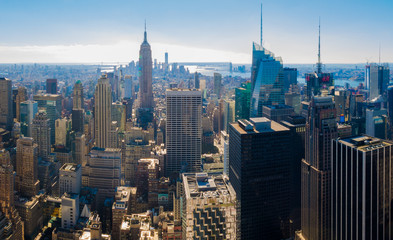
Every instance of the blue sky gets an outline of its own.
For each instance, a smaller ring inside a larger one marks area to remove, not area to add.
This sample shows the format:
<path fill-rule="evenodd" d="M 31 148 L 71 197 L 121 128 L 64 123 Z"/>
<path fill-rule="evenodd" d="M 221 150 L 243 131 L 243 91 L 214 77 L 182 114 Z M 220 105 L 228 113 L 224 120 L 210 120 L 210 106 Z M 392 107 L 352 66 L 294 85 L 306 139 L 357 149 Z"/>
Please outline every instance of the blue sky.
<path fill-rule="evenodd" d="M 252 41 L 259 41 L 260 5 L 261 1 L 250 0 L 244 1 L 236 0 L 200 0 L 196 1 L 182 0 L 63 0 L 0 0 L 0 27 L 2 34 L 0 41 L 0 62 L 125 62 L 138 58 L 138 49 L 143 37 L 144 20 L 147 19 L 148 39 L 153 49 L 153 57 L 163 62 L 165 50 L 169 52 L 170 61 L 231 61 L 235 63 L 249 63 L 251 59 L 251 51 Z M 324 0 L 264 0 L 263 4 L 264 32 L 264 46 L 282 58 L 285 63 L 312 63 L 316 62 L 318 20 L 321 16 L 322 30 L 322 60 L 326 63 L 357 63 L 369 61 L 378 61 L 378 49 L 381 44 L 383 62 L 393 62 L 393 0 L 368 1 L 360 0 L 354 1 Z"/>

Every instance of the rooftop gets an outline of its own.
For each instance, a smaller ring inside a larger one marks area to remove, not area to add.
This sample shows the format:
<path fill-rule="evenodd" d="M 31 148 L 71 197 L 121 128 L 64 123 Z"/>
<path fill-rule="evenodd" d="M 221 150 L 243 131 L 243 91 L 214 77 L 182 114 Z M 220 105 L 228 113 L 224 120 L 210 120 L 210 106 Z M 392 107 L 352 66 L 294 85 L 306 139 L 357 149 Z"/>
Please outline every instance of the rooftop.
<path fill-rule="evenodd" d="M 382 148 L 393 145 L 391 142 L 386 141 L 382 139 L 377 138 L 365 135 L 363 136 L 351 137 L 349 138 L 339 139 L 339 142 L 353 148 L 355 148 L 360 151 L 366 152 Z"/>
<path fill-rule="evenodd" d="M 228 178 L 222 174 L 206 173 L 184 173 L 182 175 L 185 192 L 186 198 L 218 198 L 222 196 L 227 196 L 229 195 L 235 197 L 235 194 L 234 190 L 230 184 Z"/>
<path fill-rule="evenodd" d="M 78 171 L 81 167 L 81 165 L 72 163 L 65 163 L 60 169 L 60 171 L 74 172 Z"/>

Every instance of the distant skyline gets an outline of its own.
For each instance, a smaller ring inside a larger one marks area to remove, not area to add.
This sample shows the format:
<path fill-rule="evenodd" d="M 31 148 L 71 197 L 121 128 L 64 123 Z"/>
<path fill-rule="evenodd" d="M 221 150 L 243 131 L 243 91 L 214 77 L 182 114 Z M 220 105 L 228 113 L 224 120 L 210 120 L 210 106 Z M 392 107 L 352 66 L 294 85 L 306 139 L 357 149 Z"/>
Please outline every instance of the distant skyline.
<path fill-rule="evenodd" d="M 3 34 L 0 40 L 0 63 L 106 63 L 127 62 L 138 59 L 138 51 L 143 40 L 144 22 L 146 18 L 147 26 L 148 40 L 152 48 L 152 57 L 160 62 L 164 62 L 164 53 L 168 50 L 170 62 L 216 62 L 251 63 L 252 41 L 259 43 L 260 33 L 260 7 L 261 1 L 251 0 L 244 2 L 232 0 L 216 0 L 182 1 L 178 0 L 162 1 L 157 0 L 145 1 L 116 0 L 112 1 L 94 0 L 39 0 L 35 1 L 21 0 L 17 1 L 1 0 L 0 28 Z M 313 63 L 317 62 L 318 30 L 318 18 L 321 17 L 321 57 L 323 63 L 355 63 L 379 61 L 379 45 L 381 45 L 381 62 L 393 62 L 393 33 L 390 29 L 393 23 L 393 2 L 389 0 L 371 1 L 360 0 L 348 1 L 264 0 L 263 5 L 263 30 L 264 46 L 278 56 L 282 57 L 284 64 Z"/>

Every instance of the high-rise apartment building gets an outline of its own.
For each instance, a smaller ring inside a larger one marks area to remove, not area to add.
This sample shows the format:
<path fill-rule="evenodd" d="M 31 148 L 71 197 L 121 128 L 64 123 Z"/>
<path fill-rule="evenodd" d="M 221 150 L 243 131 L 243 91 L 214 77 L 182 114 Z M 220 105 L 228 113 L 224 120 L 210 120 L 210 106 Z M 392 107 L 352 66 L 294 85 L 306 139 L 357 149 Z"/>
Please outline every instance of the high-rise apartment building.
<path fill-rule="evenodd" d="M 48 160 L 49 155 L 51 152 L 51 147 L 50 134 L 51 130 L 49 122 L 49 120 L 45 111 L 41 110 L 36 114 L 36 115 L 33 120 L 32 127 L 32 137 L 34 141 L 34 143 L 38 145 L 38 157 L 40 157 L 45 160 Z"/>
<path fill-rule="evenodd" d="M 79 218 L 80 211 L 79 210 L 79 195 L 74 193 L 65 193 L 61 198 L 61 215 L 62 213 L 61 222 L 62 222 L 61 227 L 65 229 L 70 229 L 75 227 Z"/>
<path fill-rule="evenodd" d="M 202 237 L 208 239 L 236 239 L 236 232 L 237 228 L 236 221 L 236 195 L 234 190 L 229 181 L 228 177 L 221 174 L 193 173 L 184 173 L 182 176 L 183 197 L 182 206 L 182 219 L 183 239 L 196 239 Z"/>
<path fill-rule="evenodd" d="M 32 138 L 23 137 L 17 140 L 16 163 L 16 190 L 20 192 L 22 196 L 31 197 L 35 196 L 38 192 L 39 188 L 38 171 L 38 147 L 36 143 L 35 144 Z"/>
<path fill-rule="evenodd" d="M 32 135 L 32 126 L 33 120 L 35 116 L 38 111 L 38 106 L 37 102 L 33 101 L 25 101 L 20 104 L 20 113 L 21 133 L 26 137 L 31 137 Z"/>
<path fill-rule="evenodd" d="M 95 145 L 100 148 L 104 148 L 109 146 L 109 134 L 111 127 L 111 110 L 112 102 L 111 87 L 108 79 L 104 74 L 98 81 L 95 91 L 95 111 L 94 115 L 95 125 Z"/>
<path fill-rule="evenodd" d="M 302 160 L 301 171 L 302 176 L 301 219 L 301 232 L 296 233 L 303 239 L 310 240 L 318 239 L 323 240 L 331 239 L 330 231 L 331 217 L 331 145 L 332 139 L 336 139 L 338 136 L 335 105 L 331 96 L 326 97 L 313 97 L 309 105 L 305 136 L 305 159 Z"/>
<path fill-rule="evenodd" d="M 166 92 L 167 114 L 166 134 L 167 154 L 167 164 L 166 168 L 168 176 L 175 172 L 176 173 L 184 170 L 186 171 L 197 172 L 200 170 L 201 160 L 201 148 L 202 126 L 202 97 L 200 91 L 187 89 L 168 89 Z"/>
<path fill-rule="evenodd" d="M 238 232 L 237 239 L 284 239 L 289 238 L 290 233 L 291 193 L 291 163 L 294 159 L 291 149 L 292 139 L 291 131 L 287 128 L 278 123 L 265 118 L 250 118 L 250 120 L 240 120 L 236 123 L 230 124 L 229 133 L 229 179 L 236 193 L 236 197 L 238 202 Z"/>
<path fill-rule="evenodd" d="M 71 130 L 71 125 L 72 123 L 70 119 L 66 118 L 60 118 L 55 121 L 55 145 L 58 146 L 68 147 L 69 145 L 69 140 L 70 136 L 69 134 Z"/>
<path fill-rule="evenodd" d="M 283 75 L 283 68 L 282 59 L 279 57 L 275 57 L 273 53 L 270 52 L 259 44 L 255 43 L 253 45 L 252 72 L 251 70 L 251 94 L 250 113 L 250 117 L 262 117 L 262 107 L 265 105 L 273 105 L 284 104 Z"/>
<path fill-rule="evenodd" d="M 46 82 L 46 92 L 49 94 L 57 94 L 57 79 L 47 79 Z"/>
<path fill-rule="evenodd" d="M 391 173 L 392 151 L 392 143 L 384 140 L 368 136 L 357 136 L 348 138 L 332 140 L 332 160 L 331 164 L 332 174 L 332 192 L 331 196 L 332 206 L 331 215 L 332 213 L 331 239 L 341 240 L 354 239 L 393 239 L 392 224 L 392 202 L 393 186 L 392 188 L 393 176 Z"/>
<path fill-rule="evenodd" d="M 12 82 L 10 79 L 4 78 L 0 78 L 0 94 L 1 98 L 0 103 L 0 127 L 5 128 L 3 129 L 11 130 L 13 126 L 13 118 L 12 97 Z"/>
<path fill-rule="evenodd" d="M 219 73 L 214 73 L 213 79 L 214 81 L 214 86 L 213 91 L 214 89 L 214 94 L 216 94 L 217 98 L 221 98 L 221 94 L 222 80 L 222 75 Z"/>

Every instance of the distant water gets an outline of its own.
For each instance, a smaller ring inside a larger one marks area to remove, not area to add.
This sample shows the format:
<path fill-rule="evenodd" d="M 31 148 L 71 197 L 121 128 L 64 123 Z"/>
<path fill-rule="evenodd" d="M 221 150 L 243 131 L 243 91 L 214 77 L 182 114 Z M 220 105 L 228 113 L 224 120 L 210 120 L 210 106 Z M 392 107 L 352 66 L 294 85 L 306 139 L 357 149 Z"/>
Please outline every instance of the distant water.
<path fill-rule="evenodd" d="M 223 77 L 226 76 L 238 76 L 244 78 L 250 78 L 251 74 L 250 72 L 240 73 L 242 72 L 232 72 L 232 74 L 229 70 L 229 64 L 226 66 L 208 65 L 204 66 L 198 65 L 184 65 L 184 67 L 189 69 L 190 73 L 192 73 L 197 72 L 207 76 L 213 76 L 215 72 L 216 73 L 220 73 Z"/>
<path fill-rule="evenodd" d="M 363 81 L 353 81 L 345 79 L 334 79 L 335 86 L 345 86 L 346 82 L 347 83 L 352 87 L 354 88 L 359 86 L 360 83 L 363 83 Z M 301 77 L 303 78 L 298 78 L 298 83 L 305 84 L 305 78 Z"/>

